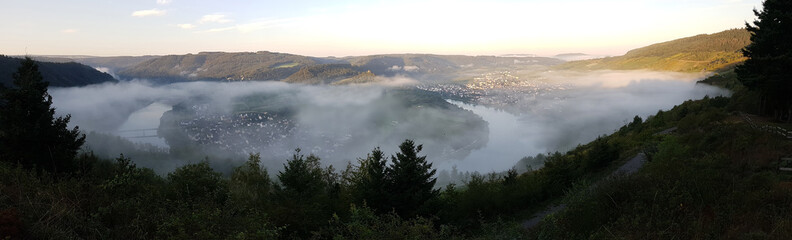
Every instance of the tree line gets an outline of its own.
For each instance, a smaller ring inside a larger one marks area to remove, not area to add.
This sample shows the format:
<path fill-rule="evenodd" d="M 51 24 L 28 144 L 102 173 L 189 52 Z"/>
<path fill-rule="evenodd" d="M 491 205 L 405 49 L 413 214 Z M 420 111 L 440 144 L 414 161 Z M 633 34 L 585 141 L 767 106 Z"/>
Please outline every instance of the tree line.
<path fill-rule="evenodd" d="M 395 154 L 388 156 L 378 148 L 339 172 L 332 166 L 323 167 L 319 156 L 303 154 L 298 148 L 273 179 L 261 165 L 260 154 L 251 155 L 245 163 L 235 168 L 229 177 L 217 172 L 205 161 L 185 165 L 162 177 L 150 169 L 137 167 L 132 159 L 122 155 L 113 161 L 103 160 L 88 152 L 78 153 L 86 138 L 77 127 L 67 128 L 70 116 L 56 117 L 46 82 L 42 81 L 36 62 L 28 58 L 23 61 L 14 77 L 15 88 L 2 88 L 0 119 L 0 174 L 10 180 L 1 182 L 0 208 L 3 237 L 44 238 L 162 238 L 166 239 L 269 238 L 343 238 L 360 239 L 383 238 L 436 238 L 463 237 L 487 224 L 485 219 L 494 219 L 561 195 L 571 183 L 619 158 L 618 147 L 603 138 L 565 155 L 558 153 L 548 156 L 544 169 L 520 174 L 513 170 L 501 176 L 474 174 L 464 187 L 450 185 L 444 188 L 436 186 L 435 170 L 421 153 L 423 146 L 406 139 Z"/>

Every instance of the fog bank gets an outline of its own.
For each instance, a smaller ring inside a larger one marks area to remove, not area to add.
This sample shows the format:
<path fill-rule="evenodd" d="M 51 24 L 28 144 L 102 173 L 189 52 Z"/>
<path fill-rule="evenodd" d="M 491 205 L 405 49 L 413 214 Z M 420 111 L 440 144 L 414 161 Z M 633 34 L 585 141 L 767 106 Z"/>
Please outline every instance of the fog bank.
<path fill-rule="evenodd" d="M 632 71 L 597 71 L 584 73 L 572 72 L 543 72 L 541 82 L 559 87 L 532 89 L 500 89 L 486 93 L 482 98 L 511 100 L 498 106 L 453 101 L 437 103 L 435 97 L 421 92 L 403 92 L 386 85 L 344 86 L 316 86 L 296 85 L 277 82 L 195 82 L 155 85 L 142 81 L 100 84 L 79 88 L 54 88 L 50 90 L 58 114 L 72 114 L 71 125 L 77 125 L 85 132 L 94 131 L 134 138 L 134 134 L 155 135 L 157 131 L 128 133 L 122 130 L 159 129 L 162 113 L 178 106 L 203 109 L 197 113 L 193 110 L 179 113 L 194 120 L 182 119 L 172 123 L 196 128 L 184 136 L 196 139 L 204 135 L 207 142 L 206 149 L 216 148 L 225 154 L 231 152 L 240 153 L 214 164 L 237 164 L 244 159 L 244 153 L 261 152 L 268 168 L 278 170 L 295 148 L 300 147 L 306 153 L 316 153 L 325 162 L 343 170 L 347 162 L 363 157 L 375 147 L 382 147 L 387 154 L 393 154 L 402 140 L 409 137 L 424 146 L 426 157 L 440 169 L 451 169 L 454 165 L 461 171 L 501 171 L 509 169 L 522 157 L 555 151 L 565 151 L 579 144 L 588 142 L 603 134 L 609 134 L 638 115 L 645 118 L 661 109 L 666 110 L 686 100 L 729 94 L 726 90 L 694 83 L 703 75 Z M 128 140 L 165 147 L 165 139 L 144 137 Z M 216 132 L 199 132 L 211 128 L 233 128 L 228 136 L 218 137 Z M 196 123 L 199 118 L 214 119 L 227 121 L 209 126 L 204 123 Z M 253 120 L 235 114 L 251 111 L 256 113 Z M 168 169 L 157 169 L 163 173 L 177 165 L 166 164 Z M 241 120 L 227 120 L 227 116 L 238 116 Z M 535 169 L 542 163 L 531 163 Z M 412 89 L 402 86 L 396 89 Z"/>

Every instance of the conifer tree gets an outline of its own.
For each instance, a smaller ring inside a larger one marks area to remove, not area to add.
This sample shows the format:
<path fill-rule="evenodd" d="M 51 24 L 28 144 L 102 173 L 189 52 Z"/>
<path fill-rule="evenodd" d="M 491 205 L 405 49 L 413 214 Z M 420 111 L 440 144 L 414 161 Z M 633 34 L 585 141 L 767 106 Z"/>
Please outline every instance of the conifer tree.
<path fill-rule="evenodd" d="M 52 172 L 68 172 L 72 170 L 74 158 L 85 139 L 76 126 L 70 130 L 66 127 L 70 119 L 70 115 L 55 118 L 55 109 L 51 107 L 53 101 L 47 90 L 49 83 L 44 81 L 38 69 L 38 64 L 30 58 L 25 58 L 18 69 L 13 75 L 13 88 L 0 87 L 0 160 L 20 164 L 27 168 L 37 167 Z"/>
<path fill-rule="evenodd" d="M 241 166 L 235 168 L 231 176 L 230 194 L 236 205 L 237 204 L 242 205 L 241 207 L 261 208 L 268 204 L 269 197 L 272 185 L 269 175 L 266 169 L 260 166 L 261 160 L 260 154 L 256 153 L 257 154 L 250 154 L 248 160 Z"/>
<path fill-rule="evenodd" d="M 320 159 L 314 155 L 310 155 L 306 158 L 305 156 L 300 154 L 300 149 L 297 149 L 293 155 L 292 159 L 287 161 L 284 165 L 284 170 L 279 172 L 278 177 L 283 187 L 283 191 L 292 194 L 296 197 L 307 198 L 318 195 L 326 189 L 326 183 L 324 180 L 324 173 L 320 165 Z"/>
<path fill-rule="evenodd" d="M 424 204 L 438 196 L 439 191 L 433 189 L 435 184 L 436 180 L 433 176 L 437 170 L 432 169 L 432 164 L 426 161 L 426 156 L 417 156 L 422 149 L 422 145 L 415 146 L 414 141 L 407 139 L 399 146 L 400 152 L 391 157 L 392 163 L 387 170 L 389 180 L 390 178 L 389 187 L 391 205 L 396 212 L 402 217 L 409 218 L 420 214 Z"/>
<path fill-rule="evenodd" d="M 297 149 L 290 160 L 284 164 L 284 168 L 277 176 L 281 184 L 275 191 L 277 202 L 274 210 L 273 219 L 276 224 L 286 226 L 285 232 L 295 238 L 307 238 L 310 231 L 318 228 L 332 217 L 333 211 L 331 204 L 333 197 L 330 190 L 333 183 L 329 182 L 332 178 L 328 175 L 331 169 L 323 170 L 320 164 L 320 158 L 312 154 L 306 157 L 300 153 L 300 149 Z"/>
<path fill-rule="evenodd" d="M 742 52 L 748 59 L 745 63 L 737 68 L 739 79 L 749 90 L 758 91 L 762 97 L 759 112 L 764 115 L 772 115 L 780 120 L 790 121 L 792 117 L 792 98 L 788 97 L 792 94 L 792 54 L 792 1 L 786 0 L 766 0 L 763 4 L 763 11 L 753 10 L 757 18 L 753 25 L 746 23 L 746 28 L 751 34 L 751 43 Z"/>
<path fill-rule="evenodd" d="M 386 158 L 383 153 L 379 148 L 375 148 L 365 159 L 360 159 L 357 171 L 354 171 L 351 179 L 353 195 L 357 203 L 365 202 L 370 208 L 377 210 L 381 213 L 385 213 L 391 211 L 387 198 L 388 184 Z"/>

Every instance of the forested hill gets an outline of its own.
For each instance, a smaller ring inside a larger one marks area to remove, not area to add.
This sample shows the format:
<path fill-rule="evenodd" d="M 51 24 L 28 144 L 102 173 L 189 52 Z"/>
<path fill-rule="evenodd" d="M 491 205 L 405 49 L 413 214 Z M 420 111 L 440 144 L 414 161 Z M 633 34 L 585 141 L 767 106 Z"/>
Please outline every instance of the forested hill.
<path fill-rule="evenodd" d="M 65 87 L 82 86 L 99 83 L 117 81 L 111 75 L 100 72 L 89 66 L 74 62 L 39 62 L 39 69 L 45 81 L 50 82 L 50 86 L 55 87 Z M 0 84 L 8 87 L 12 86 L 13 80 L 12 75 L 20 65 L 21 59 L 17 58 L 0 55 Z"/>
<path fill-rule="evenodd" d="M 219 52 L 202 52 L 197 54 L 175 55 L 163 56 L 146 61 L 118 73 L 121 78 L 142 78 L 166 80 L 260 80 L 278 80 L 283 79 L 299 71 L 301 67 L 329 63 L 334 61 L 289 54 L 261 51 L 256 53 L 250 52 L 231 53 Z"/>
<path fill-rule="evenodd" d="M 713 34 L 703 34 L 656 44 L 632 50 L 622 56 L 570 62 L 557 66 L 558 69 L 585 70 L 611 69 L 620 70 L 647 69 L 652 70 L 689 72 L 714 71 L 736 64 L 745 60 L 740 50 L 750 43 L 750 33 L 744 29 L 733 29 Z"/>
<path fill-rule="evenodd" d="M 462 56 L 458 55 L 402 54 L 377 55 L 339 58 L 320 58 L 273 52 L 259 51 L 261 52 L 239 52 L 235 53 L 217 52 L 203 52 L 195 54 L 165 56 L 151 59 L 125 69 L 118 74 L 122 79 L 143 78 L 169 81 L 220 80 L 238 81 L 243 80 L 269 80 L 308 84 L 357 83 L 377 80 L 372 76 L 387 76 L 402 75 L 419 78 L 431 75 L 436 78 L 438 74 L 452 75 L 461 70 L 500 67 L 531 66 L 547 66 L 560 64 L 564 61 L 553 58 L 531 57 Z"/>

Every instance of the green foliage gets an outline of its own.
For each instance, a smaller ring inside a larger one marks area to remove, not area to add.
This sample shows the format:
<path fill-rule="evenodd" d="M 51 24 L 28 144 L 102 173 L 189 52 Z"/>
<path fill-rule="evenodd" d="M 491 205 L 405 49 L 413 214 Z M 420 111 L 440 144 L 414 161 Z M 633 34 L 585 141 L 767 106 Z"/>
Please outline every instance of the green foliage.
<path fill-rule="evenodd" d="M 392 164 L 388 167 L 387 174 L 390 181 L 388 186 L 390 203 L 396 213 L 400 216 L 409 218 L 418 215 L 431 215 L 432 210 L 425 204 L 437 198 L 439 191 L 433 189 L 436 180 L 433 176 L 437 170 L 432 169 L 432 164 L 426 161 L 426 156 L 417 156 L 422 149 L 422 145 L 415 146 L 414 141 L 407 139 L 399 147 L 400 151 L 395 156 L 391 156 Z"/>
<path fill-rule="evenodd" d="M 305 156 L 300 153 L 300 149 L 297 149 L 290 160 L 284 164 L 284 170 L 279 172 L 277 176 L 282 186 L 275 191 L 277 204 L 274 211 L 274 220 L 276 224 L 286 227 L 286 232 L 290 235 L 297 237 L 308 237 L 311 231 L 318 229 L 338 210 L 337 202 L 339 198 L 340 187 L 332 168 L 322 169 L 319 163 L 320 159 L 313 155 Z"/>
<path fill-rule="evenodd" d="M 319 236 L 324 239 L 406 239 L 449 239 L 451 235 L 450 231 L 437 231 L 434 227 L 434 222 L 428 218 L 419 217 L 408 219 L 404 219 L 393 213 L 383 214 L 381 215 L 364 205 L 360 208 L 353 204 L 350 208 L 350 215 L 346 220 L 334 215 L 330 222 L 329 227 L 323 230 Z"/>
<path fill-rule="evenodd" d="M 534 166 L 535 167 L 540 166 L 546 161 L 546 157 L 544 154 L 540 153 L 535 156 L 528 156 L 524 157 L 517 162 L 514 167 L 514 168 L 518 173 L 522 173 L 530 171 L 533 171 Z"/>
<path fill-rule="evenodd" d="M 85 140 L 85 136 L 81 134 L 77 127 L 70 130 L 66 127 L 70 119 L 70 115 L 55 118 L 55 109 L 51 107 L 53 98 L 47 93 L 48 82 L 44 82 L 37 63 L 30 58 L 26 58 L 13 76 L 15 88 L 0 87 L 0 139 L 0 157 L 3 161 L 20 164 L 27 168 L 37 168 L 48 171 L 58 173 L 70 172 L 74 170 L 74 158 Z"/>
<path fill-rule="evenodd" d="M 750 128 L 737 117 L 726 113 L 732 104 L 728 98 L 718 97 L 686 102 L 667 112 L 660 112 L 643 123 L 642 131 L 654 131 L 678 124 L 679 129 L 671 133 L 641 137 L 642 133 L 630 132 L 623 134 L 621 138 L 632 138 L 637 141 L 654 142 L 655 150 L 650 162 L 636 174 L 629 176 L 617 176 L 608 178 L 594 187 L 583 187 L 569 191 L 565 197 L 566 209 L 549 218 L 529 235 L 533 239 L 632 239 L 636 238 L 665 239 L 675 238 L 688 239 L 789 239 L 792 233 L 786 230 L 791 226 L 792 196 L 788 175 L 775 171 L 775 162 L 779 157 L 787 155 L 792 143 Z"/>
<path fill-rule="evenodd" d="M 3 179 L 0 183 L 0 212 L 4 213 L 2 217 L 2 230 L 10 229 L 11 234 L 17 233 L 17 239 L 73 239 L 87 236 L 97 238 L 97 231 L 103 230 L 101 225 L 92 219 L 90 212 L 83 210 L 95 204 L 97 200 L 97 194 L 89 194 L 94 192 L 102 194 L 95 189 L 94 183 L 78 179 L 57 179 L 47 172 L 41 173 L 25 169 L 18 165 L 14 166 L 5 162 L 0 162 L 0 175 Z M 0 237 L 6 237 L 7 231 L 0 232 Z M 9 212 L 9 217 L 4 214 Z"/>
<path fill-rule="evenodd" d="M 464 186 L 448 185 L 443 191 L 435 190 L 434 168 L 421 153 L 422 147 L 407 139 L 387 165 L 386 155 L 377 148 L 339 177 L 332 167 L 322 168 L 319 157 L 302 155 L 299 150 L 286 163 L 274 183 L 262 166 L 260 154 L 251 155 L 226 178 L 204 162 L 185 165 L 162 178 L 149 169 L 139 168 L 123 154 L 111 164 L 88 152 L 74 159 L 74 174 L 65 177 L 31 171 L 7 162 L 0 163 L 0 226 L 15 233 L 2 236 L 38 239 L 104 238 L 177 239 L 272 239 L 276 238 L 355 239 L 630 239 L 638 238 L 789 239 L 792 234 L 792 187 L 790 175 L 777 172 L 775 160 L 789 154 L 792 143 L 753 129 L 730 113 L 737 100 L 721 97 L 701 99 L 688 101 L 668 111 L 659 111 L 645 120 L 638 117 L 614 134 L 602 137 L 565 153 L 541 154 L 524 161 L 544 160 L 544 167 L 534 170 L 525 168 L 521 175 L 514 169 L 501 173 L 471 174 Z M 612 170 L 623 159 L 642 150 L 651 154 L 651 161 L 634 175 L 607 177 L 595 184 L 590 184 Z M 560 198 L 567 208 L 551 216 L 526 235 L 520 223 L 534 211 Z"/>
<path fill-rule="evenodd" d="M 585 159 L 581 167 L 589 171 L 594 170 L 598 170 L 606 166 L 619 158 L 619 152 L 618 148 L 609 143 L 608 140 L 602 137 L 598 137 L 596 140 L 591 143 Z"/>
<path fill-rule="evenodd" d="M 754 26 L 746 23 L 746 28 L 751 34 L 751 44 L 744 48 L 743 53 L 748 60 L 736 70 L 740 81 L 750 90 L 760 92 L 763 98 L 759 108 L 762 115 L 771 115 L 780 121 L 792 121 L 792 98 L 788 97 L 792 89 L 792 69 L 788 66 L 792 65 L 792 22 L 792 2 L 781 0 L 765 0 L 762 11 L 754 11 L 758 19 L 754 22 Z"/>
<path fill-rule="evenodd" d="M 721 71 L 717 72 L 713 75 L 702 80 L 698 83 L 705 83 L 711 85 L 716 86 L 730 90 L 733 92 L 739 92 L 744 89 L 744 85 L 738 80 L 737 73 L 735 73 L 735 68 L 728 68 Z"/>
<path fill-rule="evenodd" d="M 228 191 L 227 186 L 222 178 L 220 173 L 214 172 L 206 160 L 196 164 L 188 164 L 176 169 L 174 172 L 168 174 L 167 179 L 170 190 L 169 199 L 174 200 L 191 203 L 201 204 L 206 202 L 222 205 L 227 199 Z"/>
<path fill-rule="evenodd" d="M 319 162 L 320 159 L 314 155 L 310 155 L 306 158 L 305 156 L 300 154 L 300 149 L 297 149 L 293 155 L 292 159 L 288 160 L 286 164 L 284 164 L 284 170 L 279 172 L 278 177 L 283 187 L 282 189 L 282 193 L 291 195 L 295 195 L 295 197 L 309 197 L 323 190 L 326 186 L 324 174 Z"/>
<path fill-rule="evenodd" d="M 389 200 L 389 179 L 387 175 L 386 159 L 383 152 L 379 148 L 375 148 L 365 159 L 359 159 L 357 168 L 352 170 L 347 180 L 350 184 L 352 198 L 355 203 L 367 205 L 379 213 L 385 213 L 391 211 Z"/>
<path fill-rule="evenodd" d="M 233 204 L 252 209 L 265 207 L 270 205 L 270 201 L 273 185 L 266 170 L 261 165 L 260 154 L 251 154 L 248 160 L 241 166 L 235 168 L 231 176 L 230 189 L 230 196 Z"/>
<path fill-rule="evenodd" d="M 257 164 L 258 160 L 254 154 L 249 160 L 246 166 L 238 168 L 232 181 L 228 181 L 210 167 L 207 162 L 186 165 L 168 174 L 164 214 L 159 221 L 154 234 L 156 238 L 171 239 L 207 239 L 230 238 L 270 238 L 278 235 L 280 229 L 271 225 L 265 211 L 257 206 L 248 205 L 258 199 L 243 198 L 251 195 L 240 196 L 240 185 L 246 185 L 250 187 L 249 191 L 260 191 L 261 185 L 255 185 L 256 181 L 261 181 L 261 173 L 256 173 L 259 168 Z"/>
<path fill-rule="evenodd" d="M 121 155 L 116 161 L 113 176 L 105 180 L 99 187 L 106 195 L 105 205 L 99 207 L 94 216 L 110 229 L 109 235 L 114 237 L 122 237 L 130 233 L 135 233 L 141 237 L 145 237 L 144 233 L 154 231 L 157 227 L 158 218 L 164 215 L 158 207 L 150 207 L 155 204 L 161 204 L 165 186 L 165 181 L 150 169 L 144 168 L 137 168 L 131 160 Z"/>

